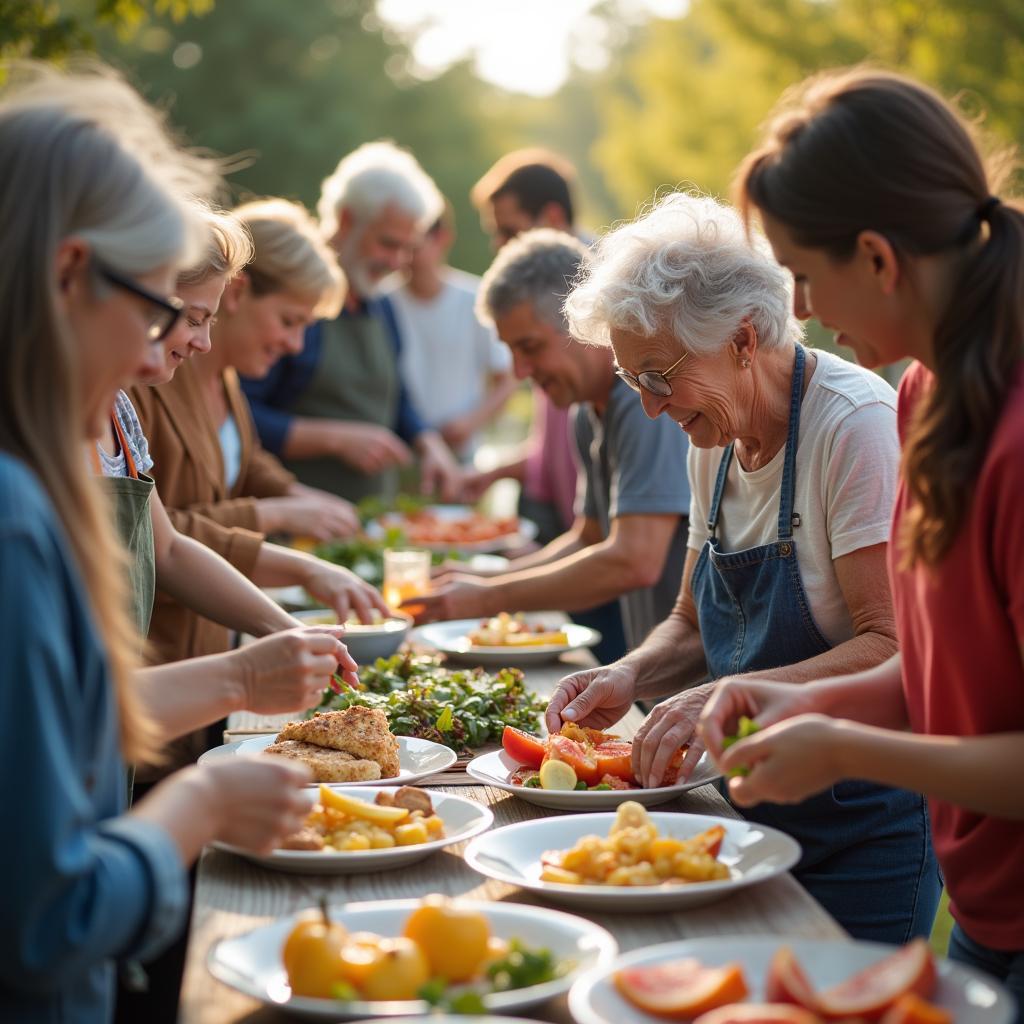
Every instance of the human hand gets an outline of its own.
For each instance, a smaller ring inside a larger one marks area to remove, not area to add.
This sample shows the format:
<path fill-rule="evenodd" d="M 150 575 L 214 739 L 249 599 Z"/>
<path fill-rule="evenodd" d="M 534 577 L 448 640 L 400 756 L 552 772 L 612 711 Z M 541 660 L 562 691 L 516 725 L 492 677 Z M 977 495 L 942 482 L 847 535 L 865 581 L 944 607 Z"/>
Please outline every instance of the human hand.
<path fill-rule="evenodd" d="M 310 779 L 309 769 L 299 763 L 279 757 L 261 756 L 222 759 L 186 770 L 194 776 L 211 822 L 216 822 L 212 838 L 264 854 L 280 845 L 284 838 L 300 829 L 312 806 L 310 794 L 303 789 Z"/>
<path fill-rule="evenodd" d="M 359 517 L 351 503 L 326 493 L 322 495 L 315 493 L 291 494 L 279 497 L 259 499 L 257 503 L 257 516 L 260 529 L 265 533 L 279 532 L 323 541 L 352 536 L 360 529 Z"/>
<path fill-rule="evenodd" d="M 677 776 L 680 781 L 688 779 L 704 750 L 704 746 L 696 731 L 696 726 L 701 710 L 709 697 L 711 683 L 682 691 L 656 705 L 644 720 L 633 739 L 632 754 L 633 772 L 639 783 L 648 788 L 661 786 L 672 758 L 681 747 L 688 747 Z"/>
<path fill-rule="evenodd" d="M 477 428 L 471 416 L 455 417 L 441 426 L 440 431 L 442 437 L 452 451 L 460 451 L 465 444 L 471 439 Z"/>
<path fill-rule="evenodd" d="M 425 431 L 417 439 L 416 443 L 420 458 L 421 493 L 428 495 L 438 494 L 443 501 L 454 501 L 460 494 L 463 475 L 463 471 L 440 435 L 433 431 Z"/>
<path fill-rule="evenodd" d="M 723 750 L 723 739 L 728 735 L 735 735 L 739 718 L 745 715 L 761 727 L 813 710 L 812 691 L 803 685 L 759 679 L 755 676 L 722 677 L 715 683 L 711 695 L 700 714 L 698 731 L 711 756 L 719 763 Z"/>
<path fill-rule="evenodd" d="M 463 502 L 472 504 L 478 501 L 481 497 L 497 479 L 491 471 L 468 470 L 463 472 L 459 500 Z"/>
<path fill-rule="evenodd" d="M 279 632 L 239 648 L 230 654 L 238 669 L 241 690 L 240 709 L 266 714 L 304 711 L 318 704 L 324 689 L 332 684 L 332 677 L 341 669 L 342 678 L 352 686 L 358 685 L 357 666 L 342 641 L 343 627 L 306 627 Z"/>
<path fill-rule="evenodd" d="M 375 474 L 393 466 L 404 466 L 410 464 L 413 456 L 409 448 L 392 430 L 374 424 L 344 421 L 338 421 L 331 424 L 332 432 L 332 448 L 336 457 L 366 475 Z"/>
<path fill-rule="evenodd" d="M 455 573 L 449 573 L 442 577 L 429 593 L 409 597 L 402 602 L 400 608 L 409 614 L 416 607 L 415 618 L 418 623 L 488 616 L 490 606 L 494 599 L 493 588 L 485 581 Z"/>
<path fill-rule="evenodd" d="M 391 614 L 380 593 L 354 573 L 349 570 L 318 559 L 313 559 L 301 582 L 311 596 L 336 612 L 340 622 L 344 622 L 353 611 L 363 624 L 372 622 L 374 608 L 386 617 Z"/>
<path fill-rule="evenodd" d="M 564 720 L 588 727 L 601 729 L 609 727 L 621 720 L 630 709 L 636 697 L 636 674 L 627 666 L 618 661 L 610 665 L 571 674 L 559 680 L 545 713 L 545 723 L 550 734 L 559 732 Z"/>
<path fill-rule="evenodd" d="M 843 723 L 826 715 L 803 714 L 778 723 L 730 746 L 718 759 L 718 766 L 726 773 L 743 766 L 749 772 L 729 779 L 730 798 L 739 806 L 751 806 L 762 802 L 797 803 L 828 788 L 844 777 L 840 762 L 843 745 L 838 733 Z"/>

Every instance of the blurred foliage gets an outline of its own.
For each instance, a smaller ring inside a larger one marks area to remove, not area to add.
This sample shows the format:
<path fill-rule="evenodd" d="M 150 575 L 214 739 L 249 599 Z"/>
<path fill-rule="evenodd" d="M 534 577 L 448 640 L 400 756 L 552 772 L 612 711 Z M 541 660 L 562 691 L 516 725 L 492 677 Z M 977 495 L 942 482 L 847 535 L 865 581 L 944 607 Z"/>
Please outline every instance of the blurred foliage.
<path fill-rule="evenodd" d="M 936 86 L 1005 142 L 1018 140 L 1024 130 L 1024 0 L 692 0 L 685 16 L 670 20 L 648 20 L 632 0 L 602 0 L 584 20 L 598 23 L 610 61 L 601 71 L 583 59 L 557 94 L 539 98 L 509 93 L 480 81 L 467 61 L 425 81 L 410 55 L 410 42 L 378 20 L 374 0 L 244 0 L 0 0 L 0 54 L 57 57 L 79 46 L 95 46 L 104 57 L 121 66 L 150 98 L 170 108 L 172 118 L 195 144 L 240 158 L 230 178 L 233 198 L 279 193 L 315 205 L 321 181 L 345 153 L 367 140 L 388 137 L 412 149 L 455 206 L 459 234 L 451 262 L 480 273 L 491 254 L 467 195 L 476 178 L 503 152 L 524 145 L 547 145 L 572 159 L 579 167 L 581 225 L 594 231 L 638 212 L 658 190 L 685 183 L 725 196 L 733 169 L 756 138 L 758 126 L 785 87 L 820 68 L 871 60 L 911 72 Z"/>

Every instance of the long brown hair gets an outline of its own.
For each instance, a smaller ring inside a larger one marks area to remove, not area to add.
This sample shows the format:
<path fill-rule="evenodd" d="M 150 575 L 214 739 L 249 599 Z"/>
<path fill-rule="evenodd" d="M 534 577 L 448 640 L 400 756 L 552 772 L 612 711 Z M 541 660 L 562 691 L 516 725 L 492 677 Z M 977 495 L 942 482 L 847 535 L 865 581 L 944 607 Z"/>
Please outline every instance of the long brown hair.
<path fill-rule="evenodd" d="M 86 590 L 116 689 L 123 755 L 130 760 L 153 756 L 159 736 L 139 703 L 132 680 L 139 640 L 128 617 L 126 560 L 111 523 L 109 505 L 88 468 L 83 433 L 84 416 L 79 381 L 80 352 L 60 307 L 54 272 L 57 248 L 66 237 L 80 238 L 110 266 L 126 274 L 144 273 L 185 258 L 199 237 L 178 188 L 196 192 L 213 187 L 213 166 L 181 154 L 166 135 L 155 113 L 124 83 L 97 65 L 67 75 L 35 64 L 12 68 L 9 87 L 0 98 L 0 221 L 4 226 L 4 244 L 0 250 L 0 450 L 15 456 L 32 470 L 47 493 L 65 533 Z"/>
<path fill-rule="evenodd" d="M 901 469 L 914 502 L 899 537 L 903 566 L 938 564 L 954 542 L 965 517 L 972 492 L 1022 351 L 1024 335 L 1024 213 L 1012 205 L 991 200 L 1010 168 L 1005 153 L 991 159 L 988 171 L 971 127 L 934 91 L 906 77 L 874 69 L 860 68 L 814 76 L 783 97 L 760 146 L 746 158 L 737 175 L 738 202 L 748 217 L 751 204 L 784 224 L 798 245 L 825 250 L 837 262 L 851 258 L 859 232 L 872 229 L 885 235 L 901 257 L 960 251 L 957 282 L 933 332 L 935 386 L 919 407 L 905 441 Z"/>

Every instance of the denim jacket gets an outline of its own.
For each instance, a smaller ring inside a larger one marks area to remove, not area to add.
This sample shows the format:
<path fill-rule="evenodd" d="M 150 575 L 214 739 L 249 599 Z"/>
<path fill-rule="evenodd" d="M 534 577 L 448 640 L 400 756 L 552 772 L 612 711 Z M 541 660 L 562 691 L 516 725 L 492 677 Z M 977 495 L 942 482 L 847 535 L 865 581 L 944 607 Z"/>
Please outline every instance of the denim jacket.
<path fill-rule="evenodd" d="M 125 768 L 119 749 L 116 697 L 77 566 L 55 512 L 34 474 L 12 456 L 0 452 L 0 756 L 0 801 L 6 825 L 0 848 L 0 1021 L 101 1023 L 112 1017 L 115 960 L 153 957 L 179 933 L 185 922 L 188 881 L 175 844 L 160 827 L 125 816 Z"/>

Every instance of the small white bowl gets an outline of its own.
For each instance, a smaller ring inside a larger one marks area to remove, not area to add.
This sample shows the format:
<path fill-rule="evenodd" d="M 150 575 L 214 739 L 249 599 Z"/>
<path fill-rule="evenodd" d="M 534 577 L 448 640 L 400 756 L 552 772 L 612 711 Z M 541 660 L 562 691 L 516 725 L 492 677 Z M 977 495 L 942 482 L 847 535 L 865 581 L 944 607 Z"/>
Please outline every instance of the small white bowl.
<path fill-rule="evenodd" d="M 343 640 L 355 661 L 361 665 L 371 664 L 378 658 L 386 658 L 395 654 L 405 639 L 412 624 L 412 618 L 405 616 L 394 616 L 375 624 L 346 623 Z M 294 612 L 293 617 L 308 625 L 337 625 L 338 616 L 332 609 L 320 608 Z"/>

